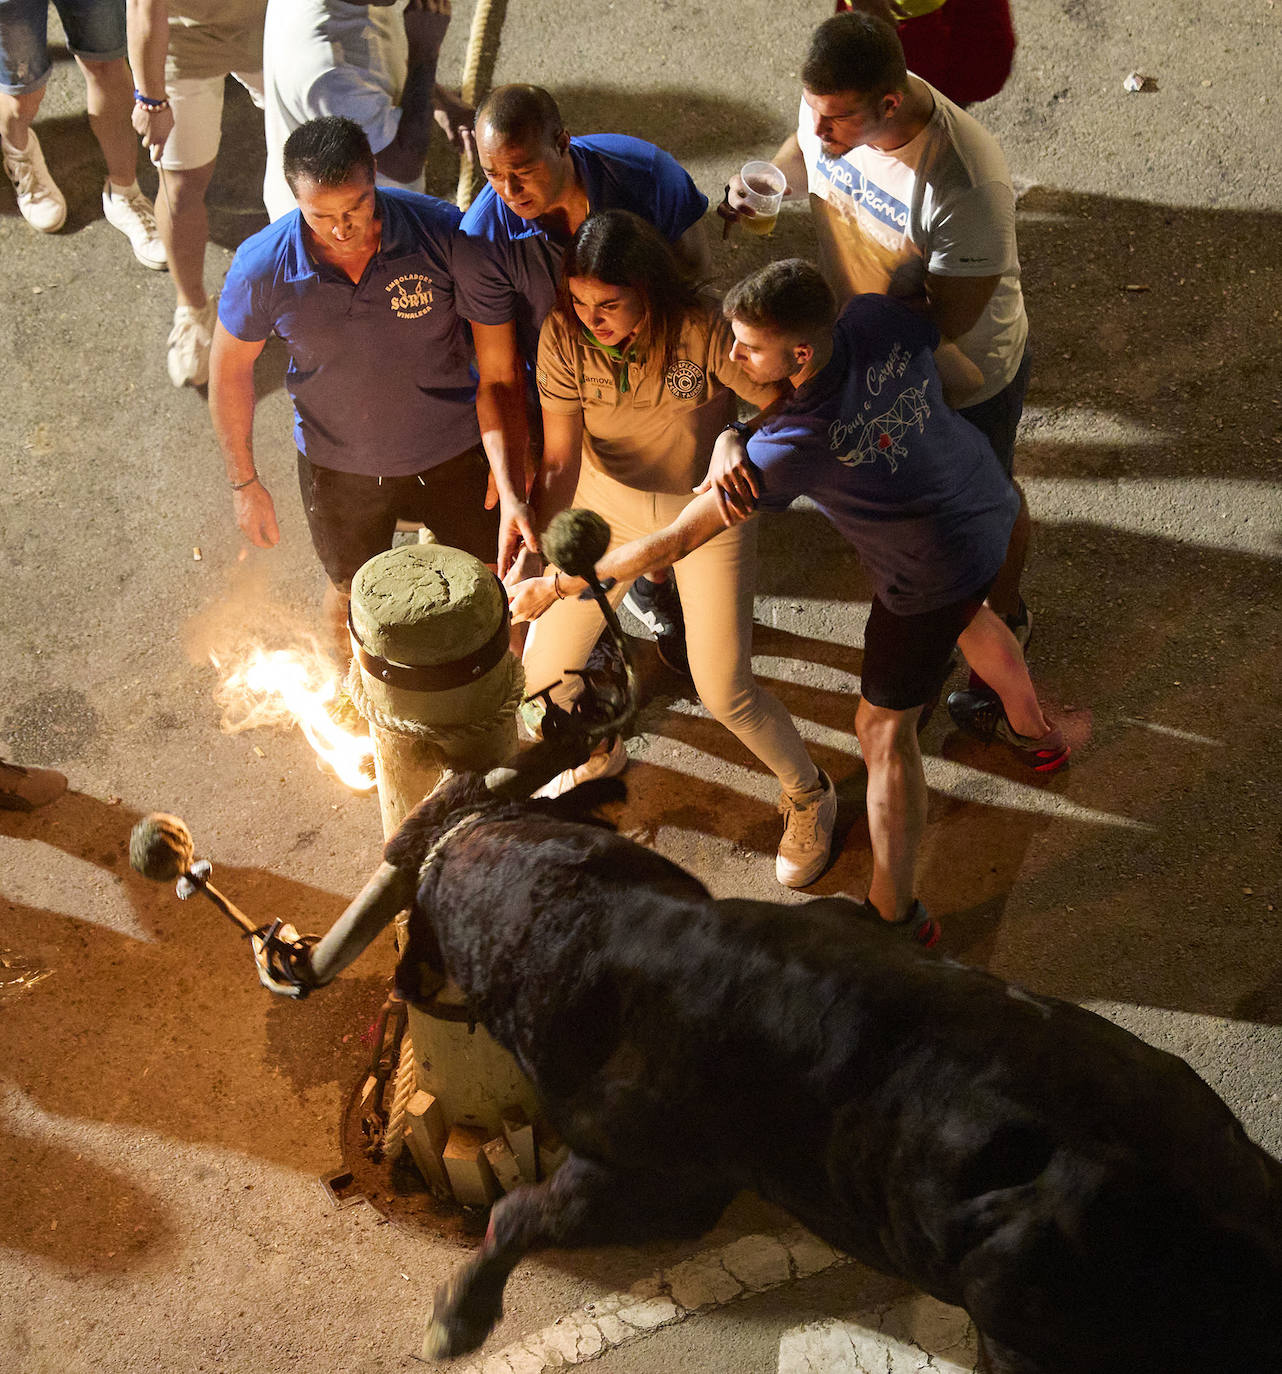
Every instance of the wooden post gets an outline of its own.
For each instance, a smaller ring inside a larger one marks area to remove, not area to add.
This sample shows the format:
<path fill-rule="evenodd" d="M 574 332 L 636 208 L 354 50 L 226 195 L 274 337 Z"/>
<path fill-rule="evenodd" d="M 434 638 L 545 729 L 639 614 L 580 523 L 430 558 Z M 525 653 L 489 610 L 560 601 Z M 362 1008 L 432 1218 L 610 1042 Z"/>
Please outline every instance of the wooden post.
<path fill-rule="evenodd" d="M 350 625 L 355 666 L 349 685 L 353 699 L 370 726 L 384 833 L 388 838 L 449 767 L 485 772 L 512 758 L 517 751 L 516 712 L 524 683 L 519 664 L 509 651 L 505 593 L 491 571 L 469 554 L 438 544 L 413 544 L 381 553 L 361 567 L 353 581 Z M 435 1129 L 470 1147 L 440 1154 L 450 1175 L 469 1180 L 461 1200 L 474 1205 L 493 1199 L 493 1178 L 480 1146 L 501 1133 L 501 1113 L 514 1105 L 535 1112 L 534 1092 L 510 1056 L 480 1026 L 470 1032 L 466 1021 L 440 1019 L 410 1006 L 408 1030 L 414 1049 L 415 1103 L 433 1102 Z M 461 1003 L 461 994 L 452 986 L 440 993 L 440 1001 Z M 443 1178 L 435 1173 L 426 1180 L 439 1189 Z"/>

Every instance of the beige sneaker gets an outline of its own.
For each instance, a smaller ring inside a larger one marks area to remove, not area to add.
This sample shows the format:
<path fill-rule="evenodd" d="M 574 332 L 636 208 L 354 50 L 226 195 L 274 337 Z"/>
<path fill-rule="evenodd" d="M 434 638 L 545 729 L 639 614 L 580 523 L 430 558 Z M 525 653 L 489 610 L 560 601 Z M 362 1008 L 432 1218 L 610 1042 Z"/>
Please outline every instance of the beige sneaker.
<path fill-rule="evenodd" d="M 4 170 L 14 186 L 19 211 L 31 226 L 41 232 L 52 233 L 60 230 L 66 220 L 67 206 L 65 198 L 48 171 L 40 144 L 34 129 L 29 129 L 26 147 L 20 151 L 13 149 L 6 140 L 0 139 Z"/>
<path fill-rule="evenodd" d="M 779 845 L 776 862 L 776 878 L 781 885 L 791 888 L 804 887 L 818 877 L 828 863 L 836 817 L 837 803 L 835 787 L 822 769 L 819 774 L 820 786 L 814 793 L 800 798 L 782 797 L 777 807 L 784 817 L 784 832 Z"/>
<path fill-rule="evenodd" d="M 145 267 L 154 270 L 167 270 L 168 263 L 155 218 L 153 204 L 136 185 L 124 195 L 114 192 L 109 177 L 102 191 L 102 205 L 105 218 L 129 239 L 136 259 Z"/>
<path fill-rule="evenodd" d="M 217 293 L 209 297 L 203 309 L 181 306 L 175 309 L 173 326 L 168 337 L 167 369 L 170 380 L 176 388 L 186 385 L 201 386 L 207 383 L 213 330 L 217 317 Z"/>

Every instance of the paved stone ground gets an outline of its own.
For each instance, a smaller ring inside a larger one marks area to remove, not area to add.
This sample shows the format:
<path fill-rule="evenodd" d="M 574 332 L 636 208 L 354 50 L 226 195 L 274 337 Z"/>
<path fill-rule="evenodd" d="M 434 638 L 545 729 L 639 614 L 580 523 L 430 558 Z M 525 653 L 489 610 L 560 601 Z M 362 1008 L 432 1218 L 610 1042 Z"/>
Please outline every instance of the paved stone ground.
<path fill-rule="evenodd" d="M 72 207 L 62 235 L 36 237 L 0 188 L 3 628 L 0 743 L 8 757 L 63 767 L 73 791 L 42 814 L 0 816 L 0 1352 L 18 1371 L 409 1371 L 432 1289 L 465 1253 L 455 1241 L 326 1204 L 315 1180 L 336 1165 L 338 1107 L 357 1073 L 390 958 L 373 951 L 326 994 L 296 1007 L 263 996 L 229 927 L 130 874 L 123 851 L 130 824 L 151 808 L 186 815 L 220 885 L 249 910 L 324 929 L 377 857 L 378 809 L 316 770 L 298 734 L 220 735 L 208 652 L 290 641 L 314 622 L 320 587 L 293 484 L 280 352 L 269 348 L 260 369 L 259 461 L 280 505 L 284 543 L 270 554 L 241 550 L 201 396 L 168 386 L 162 350 L 172 304 L 167 280 L 136 268 L 97 206 L 101 171 L 73 65 L 58 61 L 38 130 Z M 932 805 L 921 895 L 945 919 L 947 952 L 1097 1009 L 1193 1063 L 1273 1152 L 1282 1151 L 1282 962 L 1278 942 L 1279 381 L 1276 348 L 1282 291 L 1276 72 L 1280 17 L 1273 0 L 1017 0 L 1018 71 L 980 114 L 1002 140 L 1021 185 L 1021 254 L 1038 355 L 1019 458 L 1039 531 L 1027 587 L 1038 621 L 1034 675 L 1079 745 L 1069 773 L 1040 785 L 934 722 L 926 734 Z M 677 1370 L 832 1371 L 973 1367 L 959 1317 L 849 1263 L 771 1271 L 788 1218 L 743 1198 L 699 1244 L 544 1256 L 519 1267 L 485 1369 L 535 1369 L 593 1346 L 555 1333 L 641 1308 L 635 1335 L 599 1359 L 604 1374 Z M 498 79 L 536 79 L 558 92 L 574 129 L 631 131 L 672 149 L 715 200 L 730 169 L 777 146 L 795 111 L 799 54 L 825 3 L 509 2 Z M 812 515 L 799 511 L 769 527 L 758 609 L 757 661 L 841 785 L 844 850 L 816 891 L 861 893 L 869 865 L 851 713 L 867 588 L 850 555 Z M 723 893 L 768 895 L 777 816 L 758 766 L 651 662 L 652 705 L 634 769 L 628 824 Z M 239 239 L 258 226 L 259 119 L 235 92 L 213 202 L 210 282 L 219 280 Z M 771 240 L 718 244 L 723 284 L 771 254 L 810 251 L 805 214 L 790 213 Z M 457 72 L 471 6 L 460 0 L 445 69 Z M 1121 80 L 1134 67 L 1160 78 L 1155 94 L 1126 95 Z M 455 171 L 440 152 L 435 180 L 449 192 Z"/>

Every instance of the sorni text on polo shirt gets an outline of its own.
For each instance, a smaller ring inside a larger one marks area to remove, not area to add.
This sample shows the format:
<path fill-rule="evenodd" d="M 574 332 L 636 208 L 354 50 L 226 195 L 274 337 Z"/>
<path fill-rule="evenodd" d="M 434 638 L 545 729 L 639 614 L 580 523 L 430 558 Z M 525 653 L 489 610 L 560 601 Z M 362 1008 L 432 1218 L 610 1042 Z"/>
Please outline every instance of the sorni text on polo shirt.
<path fill-rule="evenodd" d="M 431 311 L 433 302 L 432 280 L 420 274 L 410 274 L 394 279 L 384 288 L 390 297 L 389 303 L 393 311 L 400 319 L 415 319 Z"/>

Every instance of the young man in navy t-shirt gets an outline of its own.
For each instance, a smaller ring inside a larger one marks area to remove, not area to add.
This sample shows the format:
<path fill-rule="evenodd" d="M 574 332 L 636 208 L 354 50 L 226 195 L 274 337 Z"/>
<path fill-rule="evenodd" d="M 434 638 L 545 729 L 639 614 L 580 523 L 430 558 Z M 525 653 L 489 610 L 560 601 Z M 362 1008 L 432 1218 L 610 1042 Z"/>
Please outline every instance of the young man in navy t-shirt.
<path fill-rule="evenodd" d="M 994 711 L 971 711 L 973 693 L 955 693 L 949 703 L 954 720 L 984 737 L 1001 739 L 1038 772 L 1051 772 L 1066 761 L 1070 749 L 1042 712 L 1015 637 L 984 600 L 1003 559 L 1019 500 L 986 439 L 945 404 L 940 367 L 963 389 L 970 364 L 950 345 L 941 349 L 938 328 L 886 296 L 857 296 L 834 322 L 836 300 L 815 267 L 795 259 L 763 267 L 728 292 L 724 308 L 736 338 L 732 355 L 755 383 L 788 381 L 792 395 L 753 425 L 745 447 L 736 427 L 720 436 L 712 465 L 726 474 L 665 530 L 617 549 L 597 565 L 600 577 L 626 578 L 657 563 L 677 560 L 729 524 L 760 511 L 780 511 L 805 494 L 857 550 L 876 589 L 867 625 L 856 728 L 868 774 L 867 811 L 874 864 L 867 905 L 882 919 L 904 926 L 922 943 L 933 943 L 938 927 L 914 895 L 916 863 L 926 816 L 926 786 L 916 729 L 921 709 L 936 699 L 955 643 L 1000 696 Z M 533 618 L 545 608 L 545 578 L 513 589 L 514 618 Z M 572 596 L 580 584 L 562 573 L 555 593 Z"/>

